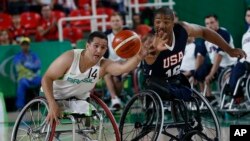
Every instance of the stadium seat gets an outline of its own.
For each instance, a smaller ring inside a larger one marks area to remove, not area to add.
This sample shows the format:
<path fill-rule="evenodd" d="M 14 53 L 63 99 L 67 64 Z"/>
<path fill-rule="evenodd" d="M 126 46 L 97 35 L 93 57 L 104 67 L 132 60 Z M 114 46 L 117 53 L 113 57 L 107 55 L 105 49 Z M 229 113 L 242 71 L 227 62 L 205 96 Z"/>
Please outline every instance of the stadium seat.
<path fill-rule="evenodd" d="M 83 34 L 82 30 L 76 27 L 69 26 L 64 28 L 63 29 L 63 35 L 64 39 L 68 40 L 72 43 L 76 43 L 78 40 L 83 39 Z"/>
<path fill-rule="evenodd" d="M 57 21 L 61 18 L 66 17 L 66 15 L 63 11 L 57 10 L 53 10 L 52 13 L 55 18 L 56 16 Z M 63 22 L 64 27 L 66 24 L 66 22 Z"/>
<path fill-rule="evenodd" d="M 66 15 L 63 11 L 57 10 L 53 10 L 52 12 L 53 16 L 55 16 L 58 21 L 59 19 L 65 17 Z"/>
<path fill-rule="evenodd" d="M 90 5 L 91 4 L 91 0 L 78 0 L 78 6 L 80 9 L 84 8 L 85 4 L 89 4 Z"/>
<path fill-rule="evenodd" d="M 106 18 L 106 22 L 110 22 L 110 18 L 115 11 L 111 8 L 105 7 L 98 7 L 96 10 L 97 15 L 105 15 L 109 16 Z M 107 25 L 106 26 L 107 29 L 111 29 L 110 25 L 109 24 Z M 96 21 L 100 22 L 103 20 L 99 19 Z M 101 26 L 98 26 L 98 29 L 101 30 Z"/>
<path fill-rule="evenodd" d="M 11 15 L 10 15 L 6 13 L 0 13 L 0 30 L 9 29 L 10 28 L 12 24 L 12 20 Z"/>
<path fill-rule="evenodd" d="M 112 8 L 102 7 L 98 7 L 96 10 L 97 15 L 107 15 L 108 17 L 106 20 L 108 23 L 110 20 L 111 15 L 115 12 L 114 11 Z M 101 18 L 100 20 L 97 21 L 100 22 L 101 22 Z"/>
<path fill-rule="evenodd" d="M 152 29 L 151 27 L 145 24 L 140 24 L 142 25 L 138 25 L 135 30 L 135 32 L 141 36 L 142 37 L 149 33 Z"/>
<path fill-rule="evenodd" d="M 144 3 L 148 3 L 150 1 L 146 0 L 138 0 L 139 5 L 140 4 Z M 135 3 L 135 0 L 131 0 L 131 3 Z"/>
<path fill-rule="evenodd" d="M 20 21 L 22 26 L 27 30 L 28 35 L 34 34 L 36 33 L 36 29 L 39 24 L 41 17 L 38 13 L 32 12 L 22 12 L 20 18 L 21 16 L 21 21 Z"/>
<path fill-rule="evenodd" d="M 145 4 L 149 2 L 149 0 L 138 0 L 138 3 L 141 4 Z M 141 11 L 145 9 L 145 7 L 140 7 L 139 10 Z M 135 0 L 131 0 L 131 4 L 134 4 L 135 2 Z"/>
<path fill-rule="evenodd" d="M 84 30 L 90 31 L 91 27 L 90 26 L 90 20 L 79 20 L 75 21 L 71 21 L 70 23 L 73 27 L 74 26 L 81 28 L 84 32 Z M 73 17 L 84 16 L 91 16 L 91 12 L 90 11 L 86 11 L 81 9 L 75 9 L 77 10 L 72 10 L 69 15 L 69 17 Z"/>

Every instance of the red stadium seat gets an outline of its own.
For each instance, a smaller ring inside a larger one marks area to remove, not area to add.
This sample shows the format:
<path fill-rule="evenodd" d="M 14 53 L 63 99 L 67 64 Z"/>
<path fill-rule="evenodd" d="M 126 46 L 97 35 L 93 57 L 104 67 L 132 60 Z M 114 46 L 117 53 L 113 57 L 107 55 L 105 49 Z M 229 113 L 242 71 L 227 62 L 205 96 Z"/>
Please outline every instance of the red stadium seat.
<path fill-rule="evenodd" d="M 139 5 L 140 4 L 144 3 L 148 3 L 150 1 L 146 0 L 138 0 Z M 131 3 L 135 3 L 135 0 L 131 0 Z"/>
<path fill-rule="evenodd" d="M 79 8 L 84 8 L 85 3 L 86 4 L 90 4 L 89 5 L 91 4 L 91 0 L 78 0 L 78 4 Z"/>
<path fill-rule="evenodd" d="M 150 2 L 147 0 L 138 0 L 139 5 L 140 4 L 144 4 Z M 145 7 L 140 7 L 139 10 L 141 11 L 145 9 Z M 131 3 L 134 4 L 135 2 L 135 0 L 131 0 Z"/>
<path fill-rule="evenodd" d="M 22 26 L 27 30 L 29 35 L 31 34 L 35 34 L 37 26 L 38 26 L 40 21 L 41 17 L 38 13 L 32 12 L 22 12 L 20 18 L 21 16 L 21 21 L 20 21 Z"/>
<path fill-rule="evenodd" d="M 9 29 L 11 27 L 12 23 L 12 19 L 10 15 L 6 13 L 0 13 L 0 30 Z"/>
<path fill-rule="evenodd" d="M 98 7 L 96 10 L 97 15 L 107 15 L 108 17 L 106 20 L 108 23 L 110 20 L 111 15 L 115 12 L 114 11 L 112 8 L 101 7 Z M 98 22 L 101 22 L 101 19 L 99 19 Z"/>
<path fill-rule="evenodd" d="M 57 21 L 61 18 L 66 17 L 66 15 L 63 11 L 57 10 L 53 10 L 52 13 L 55 18 L 56 16 Z M 66 24 L 66 22 L 63 22 L 64 27 Z"/>
<path fill-rule="evenodd" d="M 66 17 L 66 15 L 63 11 L 57 10 L 53 10 L 52 13 L 55 18 L 56 16 L 57 21 L 58 20 L 61 18 Z"/>
<path fill-rule="evenodd" d="M 73 26 L 79 27 L 83 30 L 91 31 L 90 30 L 90 20 L 78 20 L 76 21 L 72 21 L 69 23 Z M 90 11 L 86 11 L 81 9 L 76 9 L 78 10 L 72 10 L 69 15 L 71 17 L 86 16 L 91 16 L 91 12 Z"/>
<path fill-rule="evenodd" d="M 109 16 L 106 18 L 106 22 L 110 22 L 110 19 L 112 15 L 115 11 L 111 8 L 101 7 L 100 7 L 96 9 L 97 15 L 105 15 Z M 111 28 L 110 25 L 107 25 L 106 28 L 109 29 Z M 100 22 L 103 20 L 99 19 L 96 21 Z M 98 26 L 99 29 L 102 27 Z"/>
<path fill-rule="evenodd" d="M 138 25 L 135 30 L 135 32 L 141 36 L 142 37 L 148 34 L 152 29 L 151 27 L 145 24 L 140 24 L 142 25 Z"/>
<path fill-rule="evenodd" d="M 72 43 L 76 43 L 78 40 L 83 39 L 83 34 L 82 30 L 76 27 L 74 27 L 68 26 L 70 27 L 65 27 L 63 30 L 63 35 L 64 39 L 66 39 L 70 41 Z"/>

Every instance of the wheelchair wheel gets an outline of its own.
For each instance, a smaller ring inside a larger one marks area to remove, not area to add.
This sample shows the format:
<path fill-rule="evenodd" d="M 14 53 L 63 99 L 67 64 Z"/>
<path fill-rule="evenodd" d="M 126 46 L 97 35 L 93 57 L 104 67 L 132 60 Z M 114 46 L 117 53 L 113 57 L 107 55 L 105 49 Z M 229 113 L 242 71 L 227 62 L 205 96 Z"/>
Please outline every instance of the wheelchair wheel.
<path fill-rule="evenodd" d="M 61 124 L 57 125 L 53 138 L 53 140 L 67 141 L 69 140 L 76 141 L 80 140 L 93 141 L 120 141 L 120 137 L 119 132 L 116 121 L 115 120 L 112 114 L 106 105 L 103 101 L 93 94 L 91 94 L 89 99 L 87 100 L 92 106 L 93 104 L 93 109 L 91 109 L 92 113 L 91 115 L 86 115 L 72 114 L 66 115 L 63 119 L 59 119 Z M 74 126 L 69 126 L 69 125 L 73 125 Z"/>
<path fill-rule="evenodd" d="M 98 139 L 98 141 L 120 141 L 120 137 L 119 130 L 117 124 L 113 115 L 105 103 L 99 98 L 96 95 L 92 94 L 90 96 L 90 100 L 89 102 L 95 107 L 97 111 L 93 114 L 96 115 L 94 118 L 99 117 L 99 121 L 97 122 L 93 120 L 94 122 L 91 123 L 92 129 L 94 126 L 97 130 L 98 127 L 100 130 L 94 134 L 92 132 L 89 136 L 93 137 L 91 138 L 94 139 Z M 102 127 L 99 126 L 101 125 Z"/>
<path fill-rule="evenodd" d="M 40 140 L 47 140 L 51 141 L 53 136 L 53 131 L 55 127 L 54 123 L 51 127 L 50 125 L 46 123 L 46 117 L 48 113 L 48 105 L 45 98 L 40 97 L 32 100 L 23 108 L 18 116 L 12 131 L 11 141 L 16 141 L 23 140 L 27 141 Z"/>
<path fill-rule="evenodd" d="M 190 140 L 201 141 L 205 140 L 210 141 L 210 140 L 217 141 L 221 140 L 220 126 L 219 123 L 218 119 L 215 113 L 209 103 L 201 94 L 194 90 L 193 91 L 193 100 L 189 102 L 186 102 L 188 113 L 189 119 L 188 123 L 189 127 L 188 132 L 186 132 L 184 138 L 183 136 L 183 140 Z"/>
<path fill-rule="evenodd" d="M 148 91 L 143 91 L 133 96 L 132 98 L 127 104 L 121 116 L 119 130 L 121 134 L 121 140 L 124 141 L 138 141 L 142 140 L 153 141 L 157 140 L 162 131 L 164 115 L 162 102 L 158 95 L 153 91 L 147 90 Z"/>
<path fill-rule="evenodd" d="M 171 132 L 172 129 L 172 133 L 170 137 L 170 135 L 166 135 L 168 136 L 172 139 L 169 140 L 177 140 L 181 139 L 187 130 L 189 130 L 186 125 L 187 123 L 188 125 L 189 120 L 190 116 L 189 118 L 188 112 L 189 112 L 186 106 L 187 106 L 185 102 L 181 100 L 175 99 L 171 101 L 171 113 L 172 119 L 175 125 L 177 125 L 178 126 L 174 126 L 169 129 L 164 127 L 165 131 L 164 133 Z M 175 135 L 174 133 L 175 130 Z M 171 131 L 168 131 L 169 130 Z"/>
<path fill-rule="evenodd" d="M 250 77 L 248 77 L 246 83 L 246 93 L 249 103 L 250 101 Z"/>
<path fill-rule="evenodd" d="M 218 86 L 219 90 L 221 90 L 223 86 L 224 82 L 225 84 L 226 78 L 227 80 L 230 76 L 230 75 L 232 68 L 230 67 L 226 67 L 228 68 L 223 69 L 219 75 L 218 78 Z"/>

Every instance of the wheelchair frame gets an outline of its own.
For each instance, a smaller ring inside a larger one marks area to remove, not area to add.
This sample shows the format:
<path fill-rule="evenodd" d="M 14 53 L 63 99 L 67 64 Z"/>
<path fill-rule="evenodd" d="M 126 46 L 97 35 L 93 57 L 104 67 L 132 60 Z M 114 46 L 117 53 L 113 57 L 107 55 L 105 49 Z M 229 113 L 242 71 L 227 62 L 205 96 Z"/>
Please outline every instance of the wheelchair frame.
<path fill-rule="evenodd" d="M 43 97 L 38 97 L 32 100 L 22 109 L 17 118 L 12 132 L 11 141 L 22 140 L 22 139 L 29 140 L 35 140 L 37 139 L 49 141 L 56 140 L 71 140 L 75 141 L 75 140 L 80 138 L 87 141 L 110 141 L 111 138 L 116 141 L 120 141 L 120 136 L 117 124 L 111 112 L 103 101 L 92 93 L 90 96 L 90 102 L 95 108 L 91 116 L 87 116 L 82 114 L 69 114 L 64 116 L 63 118 L 59 119 L 61 124 L 57 126 L 55 122 L 51 125 L 45 121 L 49 110 L 47 100 Z M 69 128 L 68 124 L 72 124 L 72 129 L 67 129 Z M 68 137 L 63 135 L 70 135 Z M 104 123 L 108 121 L 110 123 Z"/>
<path fill-rule="evenodd" d="M 250 75 L 249 77 L 250 71 L 246 70 L 243 76 L 241 76 L 238 80 L 236 84 L 236 86 L 232 95 L 228 95 L 227 92 L 226 88 L 229 83 L 229 79 L 231 78 L 227 78 L 223 85 L 223 86 L 220 93 L 220 103 L 221 103 L 219 111 L 222 112 L 233 112 L 234 115 L 241 114 L 239 113 L 245 112 L 249 112 L 250 110 L 250 95 L 249 97 L 250 91 Z M 234 104 L 234 98 L 232 98 L 236 95 L 240 85 L 244 85 L 243 91 L 244 89 L 244 95 L 245 101 L 237 105 Z"/>
<path fill-rule="evenodd" d="M 170 112 L 171 115 L 169 119 L 168 118 L 165 113 L 168 112 L 168 108 L 161 99 L 159 95 L 155 92 L 151 90 L 145 90 L 140 92 L 131 99 L 127 104 L 121 117 L 120 122 L 119 130 L 121 135 L 121 140 L 126 141 L 130 140 L 132 141 L 145 140 L 155 141 L 159 140 L 160 134 L 164 134 L 168 137 L 170 141 L 185 141 L 193 139 L 208 140 L 212 140 L 217 141 L 221 139 L 220 127 L 219 122 L 216 115 L 206 99 L 199 93 L 195 90 L 193 90 L 192 101 L 186 101 L 175 99 L 168 99 L 167 102 L 170 102 L 171 109 Z M 202 109 L 200 108 L 201 102 L 204 105 Z M 214 125 L 208 125 L 212 123 Z M 206 120 L 211 120 L 207 122 Z M 171 119 L 169 121 L 165 121 Z"/>

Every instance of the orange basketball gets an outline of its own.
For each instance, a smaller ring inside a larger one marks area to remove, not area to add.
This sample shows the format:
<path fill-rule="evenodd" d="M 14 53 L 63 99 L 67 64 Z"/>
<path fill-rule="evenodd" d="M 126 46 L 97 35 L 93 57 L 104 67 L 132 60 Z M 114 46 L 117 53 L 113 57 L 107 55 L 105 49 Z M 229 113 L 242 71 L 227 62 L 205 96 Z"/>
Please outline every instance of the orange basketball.
<path fill-rule="evenodd" d="M 130 30 L 123 30 L 119 32 L 118 32 L 115 36 L 112 43 L 112 46 L 114 50 L 119 57 L 127 59 L 128 58 L 132 57 L 138 53 L 141 47 L 141 43 L 140 38 L 136 33 Z"/>

